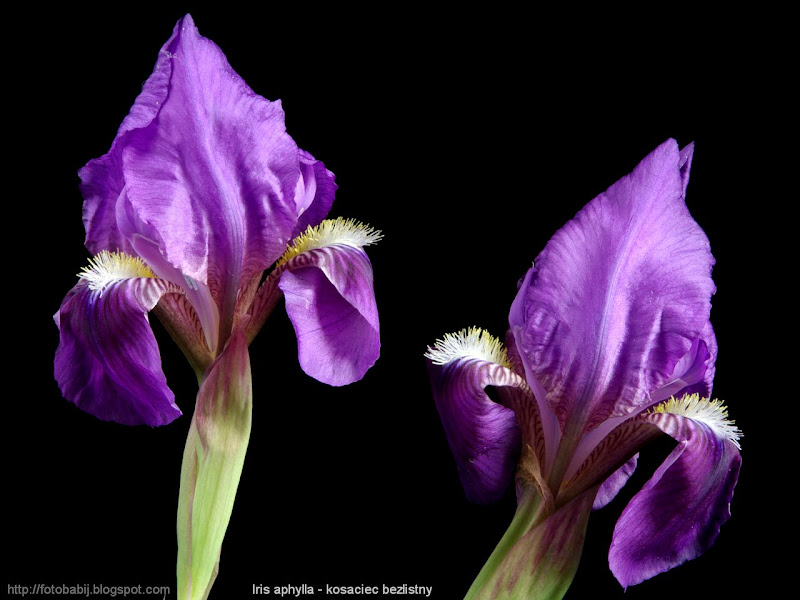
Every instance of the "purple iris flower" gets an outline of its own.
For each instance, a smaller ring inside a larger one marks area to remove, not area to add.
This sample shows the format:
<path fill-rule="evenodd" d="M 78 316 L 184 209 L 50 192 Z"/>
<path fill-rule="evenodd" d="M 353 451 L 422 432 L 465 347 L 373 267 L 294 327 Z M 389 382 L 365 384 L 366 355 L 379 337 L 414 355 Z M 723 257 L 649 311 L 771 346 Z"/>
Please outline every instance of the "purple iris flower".
<path fill-rule="evenodd" d="M 231 68 L 220 48 L 199 34 L 190 15 L 185 16 L 160 51 L 155 68 L 120 127 L 108 153 L 89 162 L 80 172 L 87 249 L 94 257 L 55 315 L 61 334 L 55 360 L 55 377 L 65 398 L 98 418 L 128 424 L 164 425 L 181 415 L 162 370 L 159 351 L 148 321 L 148 312 L 154 309 L 193 366 L 200 379 L 238 329 L 249 343 L 281 296 L 297 334 L 300 364 L 309 375 L 335 386 L 359 380 L 379 356 L 379 325 L 372 284 L 372 267 L 363 249 L 380 235 L 353 221 L 325 221 L 336 191 L 334 175 L 308 153 L 300 149 L 286 132 L 281 101 L 271 102 L 254 93 Z"/>
<path fill-rule="evenodd" d="M 359 380 L 378 358 L 380 348 L 378 315 L 373 290 L 371 265 L 363 248 L 380 239 L 380 233 L 349 219 L 324 220 L 335 198 L 334 175 L 308 153 L 299 148 L 285 130 L 282 106 L 255 94 L 231 68 L 219 47 L 199 34 L 190 15 L 179 21 L 106 155 L 91 161 L 81 171 L 87 249 L 94 255 L 54 317 L 61 334 L 55 358 L 55 377 L 65 398 L 98 418 L 126 424 L 164 425 L 181 415 L 162 370 L 159 350 L 147 316 L 153 309 L 196 371 L 199 390 L 183 456 L 178 505 L 177 589 L 180 600 L 207 599 L 218 571 L 222 542 L 230 519 L 251 431 L 253 393 L 248 347 L 281 297 L 297 335 L 300 366 L 312 377 L 335 386 Z"/>
<path fill-rule="evenodd" d="M 551 239 L 521 282 L 510 312 L 505 346 L 486 332 L 475 328 L 446 336 L 427 352 L 435 401 L 468 499 L 483 503 L 497 500 L 515 480 L 518 504 L 515 520 L 471 588 L 468 598 L 512 597 L 559 598 L 566 592 L 577 567 L 589 513 L 611 501 L 636 468 L 638 453 L 649 441 L 666 434 L 678 444 L 622 513 L 615 528 L 609 556 L 610 569 L 623 587 L 633 585 L 700 555 L 711 546 L 730 513 L 729 506 L 740 468 L 739 433 L 720 401 L 710 399 L 717 345 L 710 321 L 713 258 L 706 235 L 690 215 L 684 201 L 694 146 L 681 149 L 670 139 L 647 156 L 633 171 L 587 205 Z M 496 388 L 496 402 L 485 393 L 487 385 Z"/>

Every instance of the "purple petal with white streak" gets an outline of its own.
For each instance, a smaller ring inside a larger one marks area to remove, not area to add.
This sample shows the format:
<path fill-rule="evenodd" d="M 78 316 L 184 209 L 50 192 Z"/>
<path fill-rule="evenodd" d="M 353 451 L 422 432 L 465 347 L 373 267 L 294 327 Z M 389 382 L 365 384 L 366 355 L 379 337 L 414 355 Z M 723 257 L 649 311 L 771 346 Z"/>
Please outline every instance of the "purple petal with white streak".
<path fill-rule="evenodd" d="M 299 363 L 305 372 L 319 381 L 336 386 L 345 385 L 361 379 L 378 358 L 380 351 L 380 331 L 378 313 L 374 295 L 372 269 L 369 259 L 362 249 L 345 245 L 335 245 L 306 251 L 287 262 L 278 284 L 285 297 L 285 307 L 297 335 Z"/>
<path fill-rule="evenodd" d="M 536 260 L 512 308 L 512 329 L 526 366 L 547 392 L 547 401 L 563 426 L 572 418 L 587 432 L 607 418 L 633 414 L 648 404 L 649 393 L 667 382 L 675 367 L 706 328 L 714 286 L 710 276 L 713 259 L 706 236 L 688 212 L 684 199 L 691 149 L 680 152 L 675 141 L 670 139 L 647 156 L 633 171 L 587 205 L 553 237 Z"/>
<path fill-rule="evenodd" d="M 616 525 L 609 555 L 609 562 L 612 572 L 623 587 L 634 585 L 702 554 L 713 544 L 723 523 L 730 517 L 730 503 L 741 465 L 741 457 L 735 445 L 702 422 L 674 414 L 654 413 L 643 418 L 678 441 L 678 445 L 639 493 L 632 498 Z"/>
<path fill-rule="evenodd" d="M 597 510 L 605 506 L 612 501 L 627 482 L 636 469 L 638 461 L 638 453 L 637 453 L 601 484 L 593 503 L 593 509 Z"/>
<path fill-rule="evenodd" d="M 84 280 L 79 282 L 66 296 L 55 319 L 60 331 L 60 341 L 55 358 L 55 377 L 65 398 L 96 417 L 128 425 L 145 424 L 155 426 L 169 423 L 181 414 L 161 368 L 160 354 L 147 315 L 164 293 L 178 291 L 166 281 L 152 278 L 135 278 L 108 284 L 101 293 L 91 290 Z"/>

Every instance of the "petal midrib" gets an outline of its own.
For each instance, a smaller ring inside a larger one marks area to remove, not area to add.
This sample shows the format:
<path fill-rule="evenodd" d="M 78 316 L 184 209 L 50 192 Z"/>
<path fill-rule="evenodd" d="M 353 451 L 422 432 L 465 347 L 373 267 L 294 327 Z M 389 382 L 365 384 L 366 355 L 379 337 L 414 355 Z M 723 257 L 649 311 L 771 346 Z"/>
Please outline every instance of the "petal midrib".
<path fill-rule="evenodd" d="M 639 237 L 639 233 L 643 228 L 646 216 L 652 213 L 653 198 L 660 197 L 660 192 L 665 188 L 662 182 L 655 194 L 651 194 L 647 204 L 641 208 L 631 221 L 625 228 L 624 243 L 621 250 L 616 253 L 612 271 L 602 304 L 602 317 L 592 359 L 592 364 L 582 391 L 573 405 L 566 428 L 570 428 L 570 422 L 575 421 L 575 426 L 579 426 L 581 435 L 586 432 L 582 431 L 592 420 L 592 416 L 597 410 L 597 403 L 591 400 L 601 398 L 607 387 L 608 380 L 600 381 L 598 375 L 605 356 L 608 343 L 608 335 L 613 309 L 613 300 L 617 297 L 620 277 L 630 260 L 635 241 Z M 631 174 L 616 184 L 631 179 Z M 609 200 L 606 192 L 605 199 Z M 609 372 L 609 378 L 613 372 Z"/>
<path fill-rule="evenodd" d="M 598 411 L 598 402 L 591 401 L 603 397 L 608 381 L 600 381 L 598 377 L 601 365 L 604 361 L 613 304 L 613 300 L 617 295 L 619 281 L 624 268 L 628 264 L 634 242 L 642 228 L 644 223 L 644 217 L 650 213 L 649 209 L 652 205 L 651 199 L 634 217 L 625 228 L 625 233 L 619 237 L 621 249 L 614 254 L 613 265 L 602 303 L 601 317 L 590 369 L 581 392 L 571 406 L 553 465 L 549 480 L 553 489 L 558 489 L 567 473 L 574 468 L 574 455 L 593 420 L 593 415 Z M 605 192 L 602 199 L 606 201 L 611 201 Z M 617 184 L 630 179 L 631 174 Z M 655 194 L 650 198 L 659 196 Z"/>
<path fill-rule="evenodd" d="M 570 421 L 577 420 L 583 427 L 590 419 L 589 409 L 593 408 L 590 404 L 591 399 L 599 395 L 598 390 L 603 387 L 597 379 L 597 375 L 606 344 L 611 313 L 612 298 L 616 297 L 616 292 L 623 264 L 627 263 L 633 241 L 642 227 L 642 219 L 639 219 L 635 228 L 627 238 L 622 252 L 618 253 L 604 298 L 601 323 L 589 376 L 581 394 L 573 405 L 573 409 L 570 413 Z M 571 425 L 568 421 L 567 428 Z"/>
<path fill-rule="evenodd" d="M 203 161 L 218 193 L 217 197 L 225 225 L 222 232 L 214 224 L 210 224 L 212 245 L 209 249 L 209 258 L 216 258 L 214 267 L 208 264 L 208 270 L 221 277 L 220 281 L 222 288 L 218 299 L 220 310 L 219 348 L 223 347 L 232 328 L 234 314 L 244 255 L 244 219 L 242 203 L 237 192 L 231 185 L 226 174 L 231 170 L 229 165 L 220 163 L 217 150 L 211 142 L 218 137 L 214 134 L 206 135 L 202 134 L 206 125 L 195 110 L 190 112 L 196 138 L 202 139 L 202 152 L 198 154 Z M 204 97 L 206 93 L 202 86 L 186 86 L 186 91 L 192 95 L 192 106 L 202 109 L 207 106 L 214 107 L 214 97 L 207 102 Z M 227 246 L 225 265 L 220 265 L 220 257 L 215 255 L 214 247 Z M 215 130 L 218 126 L 218 122 L 213 111 L 205 119 Z M 199 72 L 202 66 L 195 64 L 192 68 Z M 224 240 L 224 244 L 217 244 L 220 239 Z M 197 54 L 193 53 L 192 58 L 196 59 Z"/>

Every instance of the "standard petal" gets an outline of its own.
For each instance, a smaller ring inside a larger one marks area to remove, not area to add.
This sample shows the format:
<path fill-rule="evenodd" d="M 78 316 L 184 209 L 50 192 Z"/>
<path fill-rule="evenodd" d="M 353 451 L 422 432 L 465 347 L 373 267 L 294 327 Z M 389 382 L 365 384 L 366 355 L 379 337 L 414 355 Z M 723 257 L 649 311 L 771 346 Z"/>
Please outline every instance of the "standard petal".
<path fill-rule="evenodd" d="M 694 340 L 689 350 L 678 362 L 669 378 L 662 386 L 650 393 L 647 405 L 654 405 L 673 396 L 680 397 L 685 394 L 698 394 L 702 397 L 709 397 L 711 393 L 717 353 L 717 344 L 711 324 L 707 322 L 701 337 Z M 573 456 L 567 475 L 568 478 L 578 469 L 603 438 L 630 417 L 627 416 L 609 418 L 583 436 Z M 597 498 L 603 498 L 604 491 L 602 487 Z"/>
<path fill-rule="evenodd" d="M 684 195 L 688 184 L 692 161 L 694 148 L 694 143 L 690 143 L 680 151 L 680 163 L 679 163 L 681 178 L 681 182 Z"/>
<path fill-rule="evenodd" d="M 499 364 L 478 359 L 462 358 L 440 365 L 428 362 L 434 398 L 450 448 L 455 459 L 460 480 L 469 501 L 484 504 L 500 499 L 513 480 L 516 464 L 520 454 L 520 429 L 514 411 L 492 401 L 484 391 L 487 386 L 510 386 L 528 389 L 523 380 L 509 369 Z"/>
<path fill-rule="evenodd" d="M 344 245 L 333 245 L 307 251 L 294 257 L 286 263 L 278 284 L 285 297 L 285 307 L 297 335 L 299 363 L 305 372 L 319 381 L 337 386 L 349 384 L 360 379 L 378 358 L 380 350 L 379 319 L 374 295 L 372 269 L 369 259 L 361 248 Z"/>
<path fill-rule="evenodd" d="M 191 279 L 206 284 L 220 309 L 221 330 L 230 331 L 239 284 L 268 267 L 281 256 L 297 222 L 296 189 L 301 175 L 299 150 L 285 130 L 284 115 L 280 102 L 271 102 L 254 93 L 232 69 L 219 47 L 200 35 L 188 14 L 178 25 L 171 41 L 162 52 L 170 59 L 157 67 L 169 71 L 168 92 L 150 125 L 129 132 L 121 155 L 126 194 L 133 211 L 159 235 L 149 235 L 169 262 Z"/>
<path fill-rule="evenodd" d="M 164 293 L 179 291 L 166 281 L 152 278 L 137 278 L 118 281 L 107 286 L 100 292 L 93 290 L 82 280 L 69 292 L 56 316 L 56 322 L 60 330 L 60 341 L 55 358 L 55 377 L 65 398 L 96 417 L 129 425 L 145 424 L 155 426 L 169 423 L 181 414 L 161 368 L 160 354 L 147 315 Z"/>
<path fill-rule="evenodd" d="M 310 154 L 300 149 L 299 154 L 302 177 L 298 182 L 298 190 L 295 196 L 299 218 L 292 237 L 300 236 L 309 226 L 314 227 L 321 223 L 327 216 L 333 203 L 337 187 L 334 174 L 326 168 L 322 162 L 317 160 Z"/>
<path fill-rule="evenodd" d="M 630 501 L 616 525 L 609 555 L 609 563 L 613 573 L 623 587 L 633 585 L 700 555 L 710 547 L 718 535 L 721 526 L 730 516 L 730 503 L 741 465 L 741 457 L 734 439 L 727 435 L 711 422 L 670 413 L 652 413 L 643 418 L 679 441 L 678 445 L 639 493 Z"/>
<path fill-rule="evenodd" d="M 716 340 L 711 323 L 707 322 L 701 337 L 694 340 L 688 352 L 677 363 L 672 374 L 662 386 L 650 394 L 650 403 L 654 404 L 666 400 L 672 396 L 676 397 L 696 393 L 703 397 L 710 397 L 712 388 L 717 352 Z"/>
<path fill-rule="evenodd" d="M 153 72 L 144 84 L 129 113 L 123 121 L 108 153 L 88 163 L 78 172 L 82 182 L 81 189 L 84 198 L 83 213 L 83 220 L 86 232 L 85 245 L 93 256 L 104 250 L 119 250 L 131 254 L 131 248 L 117 226 L 116 213 L 117 200 L 124 189 L 124 178 L 122 172 L 122 152 L 127 143 L 129 132 L 148 126 L 156 116 L 167 95 L 170 73 L 170 48 L 179 32 L 179 22 L 172 35 L 159 52 L 158 59 Z"/>
<path fill-rule="evenodd" d="M 559 420 L 548 402 L 548 395 L 531 366 L 529 356 L 525 353 L 520 351 L 517 338 L 523 339 L 526 327 L 525 318 L 525 295 L 519 292 L 511 306 L 509 314 L 510 329 L 505 336 L 510 353 L 519 372 L 520 367 L 524 371 L 525 377 L 534 395 L 542 428 L 542 443 L 544 447 L 544 471 L 549 472 L 556 454 L 561 433 Z M 519 289 L 524 290 L 530 286 L 535 270 L 531 267 L 519 284 Z"/>
<path fill-rule="evenodd" d="M 538 258 L 516 300 L 512 328 L 527 367 L 547 392 L 547 400 L 564 428 L 570 418 L 578 431 L 588 431 L 607 418 L 632 414 L 648 403 L 648 394 L 666 383 L 680 360 L 701 335 L 708 322 L 714 286 L 710 276 L 713 259 L 706 236 L 688 212 L 684 199 L 690 153 L 681 154 L 675 141 L 670 139 L 647 156 L 633 171 L 587 205 L 552 238 Z"/>

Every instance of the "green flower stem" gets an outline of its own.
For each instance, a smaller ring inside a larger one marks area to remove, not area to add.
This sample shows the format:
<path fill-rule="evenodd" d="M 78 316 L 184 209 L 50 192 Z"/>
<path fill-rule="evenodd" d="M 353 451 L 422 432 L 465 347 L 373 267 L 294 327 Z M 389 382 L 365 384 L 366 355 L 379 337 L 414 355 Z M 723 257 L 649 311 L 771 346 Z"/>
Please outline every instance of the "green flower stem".
<path fill-rule="evenodd" d="M 506 533 L 468 591 L 465 600 L 561 600 L 572 582 L 580 560 L 589 516 L 597 488 L 593 488 L 572 501 L 550 513 L 535 488 L 523 483 L 523 490 L 514 519 Z"/>
<path fill-rule="evenodd" d="M 211 366 L 200 388 L 183 458 L 177 520 L 178 548 L 177 575 L 179 600 L 204 600 L 208 597 L 217 572 L 222 543 L 231 515 L 250 435 L 252 414 L 251 375 L 245 335 L 237 330 L 230 339 L 226 348 Z"/>
<path fill-rule="evenodd" d="M 530 530 L 543 504 L 541 497 L 533 487 L 525 485 L 522 497 L 518 504 L 516 512 L 511 524 L 480 572 L 467 593 L 465 600 L 476 600 L 487 596 L 479 594 L 494 577 L 497 570 L 510 550 L 524 534 Z"/>

